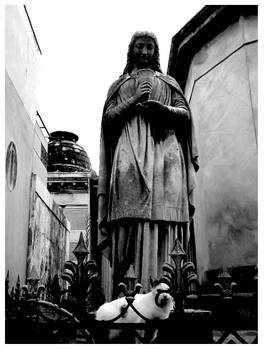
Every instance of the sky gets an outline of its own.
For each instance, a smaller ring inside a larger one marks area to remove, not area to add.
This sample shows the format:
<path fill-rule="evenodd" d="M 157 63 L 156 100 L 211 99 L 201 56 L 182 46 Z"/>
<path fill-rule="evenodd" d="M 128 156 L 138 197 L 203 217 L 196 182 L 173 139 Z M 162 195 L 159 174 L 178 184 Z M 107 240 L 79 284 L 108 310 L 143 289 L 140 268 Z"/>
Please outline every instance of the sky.
<path fill-rule="evenodd" d="M 99 154 L 100 126 L 103 106 L 109 86 L 120 76 L 125 66 L 128 45 L 133 33 L 138 30 L 149 30 L 155 33 L 159 41 L 161 68 L 166 73 L 172 37 L 195 15 L 196 15 L 205 4 L 200 1 L 191 2 L 165 0 L 161 1 L 152 0 L 112 1 L 99 0 L 93 1 L 60 1 L 56 0 L 52 2 L 44 1 L 29 1 L 25 3 L 42 52 L 40 57 L 39 96 L 38 110 L 49 132 L 60 130 L 75 132 L 79 137 L 78 144 L 84 148 L 90 158 L 93 169 L 98 173 L 99 165 Z"/>

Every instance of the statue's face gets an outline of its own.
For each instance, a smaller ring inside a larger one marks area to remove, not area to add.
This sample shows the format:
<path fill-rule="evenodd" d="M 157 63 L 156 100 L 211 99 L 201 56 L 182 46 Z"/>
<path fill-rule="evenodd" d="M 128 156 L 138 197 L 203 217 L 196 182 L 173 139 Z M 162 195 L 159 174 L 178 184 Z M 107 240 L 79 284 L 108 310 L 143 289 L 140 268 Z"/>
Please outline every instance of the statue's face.
<path fill-rule="evenodd" d="M 148 68 L 150 65 L 152 61 L 154 55 L 155 49 L 155 44 L 154 40 L 148 37 L 142 37 L 137 39 L 136 40 L 133 49 L 134 60 L 136 68 Z"/>

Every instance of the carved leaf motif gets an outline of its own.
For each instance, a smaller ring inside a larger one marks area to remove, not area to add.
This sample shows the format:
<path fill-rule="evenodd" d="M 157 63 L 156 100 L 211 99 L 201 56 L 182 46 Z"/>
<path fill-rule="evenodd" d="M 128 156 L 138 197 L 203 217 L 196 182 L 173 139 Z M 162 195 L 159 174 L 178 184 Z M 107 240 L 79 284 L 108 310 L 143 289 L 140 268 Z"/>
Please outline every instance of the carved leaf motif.
<path fill-rule="evenodd" d="M 62 274 L 61 277 L 71 285 L 73 285 L 74 281 L 73 276 L 70 274 L 66 272 Z"/>
<path fill-rule="evenodd" d="M 221 284 L 219 283 L 215 283 L 214 286 L 219 292 L 220 293 L 222 294 L 223 292 L 223 288 Z"/>
<path fill-rule="evenodd" d="M 185 276 L 188 272 L 193 271 L 193 272 L 195 271 L 195 267 L 193 263 L 192 262 L 188 262 L 184 264 L 182 270 L 183 275 L 185 278 Z"/>
<path fill-rule="evenodd" d="M 73 274 L 77 274 L 77 270 L 78 268 L 77 264 L 72 261 L 67 261 L 64 266 L 65 266 L 65 269 L 67 269 L 73 272 Z"/>
<path fill-rule="evenodd" d="M 171 264 L 167 263 L 165 263 L 162 268 L 163 271 L 166 272 L 167 272 L 173 276 L 175 274 L 175 270 L 173 266 Z"/>

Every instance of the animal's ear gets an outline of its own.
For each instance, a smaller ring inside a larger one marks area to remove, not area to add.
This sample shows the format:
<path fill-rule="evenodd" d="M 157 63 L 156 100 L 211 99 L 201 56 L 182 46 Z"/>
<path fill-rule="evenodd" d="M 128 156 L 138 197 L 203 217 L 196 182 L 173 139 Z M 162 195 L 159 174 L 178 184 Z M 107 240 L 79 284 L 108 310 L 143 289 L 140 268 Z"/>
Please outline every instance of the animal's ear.
<path fill-rule="evenodd" d="M 142 284 L 138 283 L 137 283 L 135 287 L 135 293 L 138 294 L 139 293 L 141 288 L 143 288 Z"/>

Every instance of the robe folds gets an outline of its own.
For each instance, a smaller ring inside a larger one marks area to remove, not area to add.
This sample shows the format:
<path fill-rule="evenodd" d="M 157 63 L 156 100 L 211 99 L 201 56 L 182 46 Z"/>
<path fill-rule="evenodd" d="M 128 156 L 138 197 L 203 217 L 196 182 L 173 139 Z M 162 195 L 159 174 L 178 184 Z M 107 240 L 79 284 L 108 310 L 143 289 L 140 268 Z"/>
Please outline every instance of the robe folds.
<path fill-rule="evenodd" d="M 108 261 L 109 275 L 106 281 L 112 281 L 113 285 L 111 291 L 116 296 L 118 283 L 124 280 L 124 276 L 129 268 L 133 267 L 138 281 L 143 285 L 146 292 L 149 287 L 149 276 L 156 277 L 161 273 L 162 264 L 169 260 L 169 255 L 177 236 L 187 250 L 189 242 L 188 225 L 192 219 L 194 213 L 193 192 L 195 185 L 195 173 L 198 169 L 198 154 L 191 112 L 187 102 L 177 82 L 171 77 L 155 72 L 151 93 L 148 99 L 157 101 L 169 107 L 168 111 L 158 110 L 144 110 L 135 106 L 129 106 L 129 101 L 135 91 L 137 84 L 137 80 L 133 73 L 121 76 L 110 88 L 104 108 L 101 129 L 98 193 L 99 208 L 98 219 L 98 246 Z M 178 114 L 169 110 L 170 107 L 180 108 L 182 112 Z"/>

